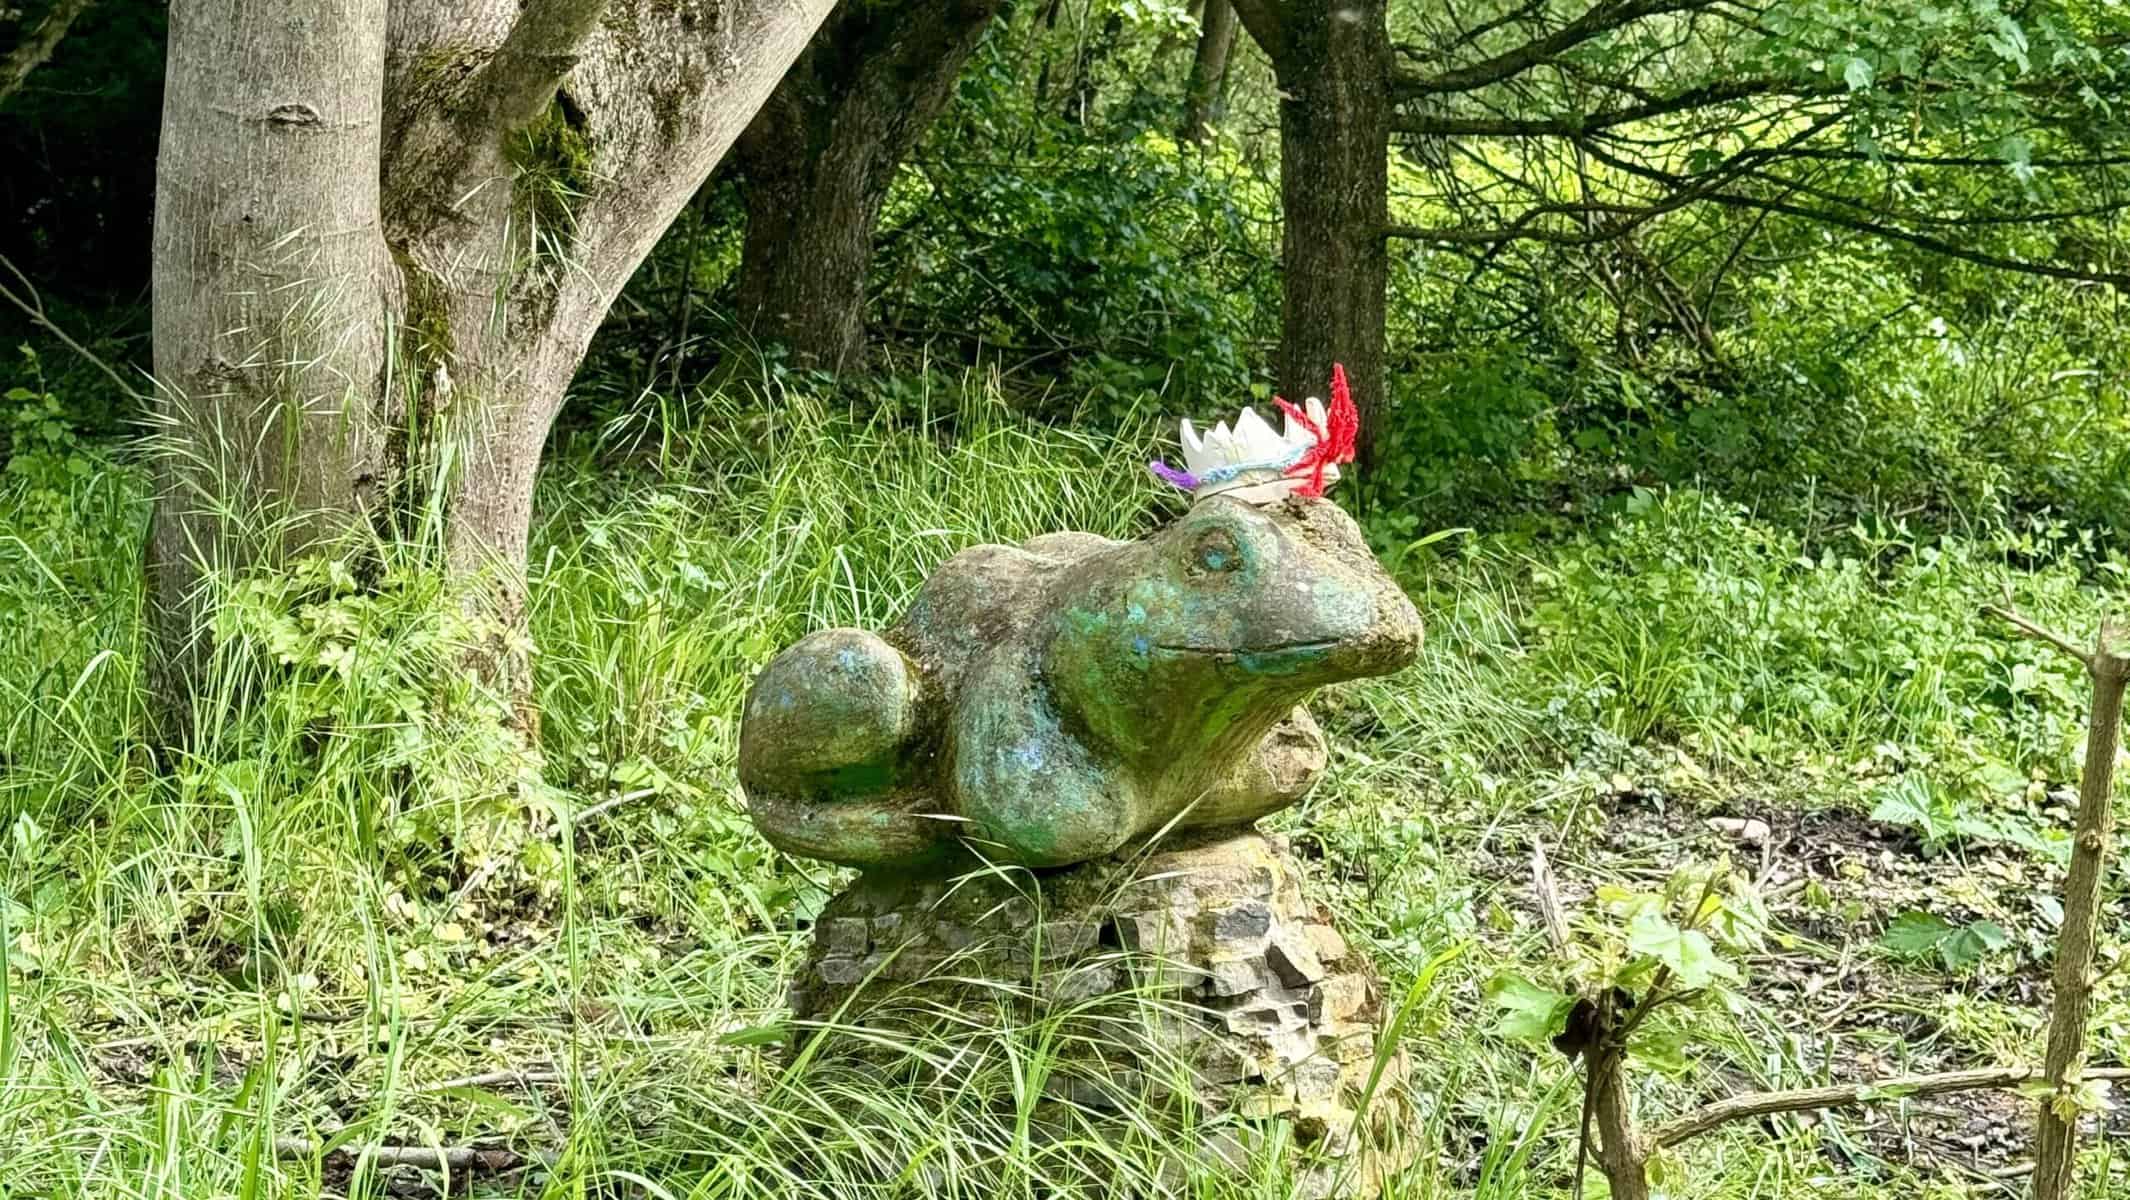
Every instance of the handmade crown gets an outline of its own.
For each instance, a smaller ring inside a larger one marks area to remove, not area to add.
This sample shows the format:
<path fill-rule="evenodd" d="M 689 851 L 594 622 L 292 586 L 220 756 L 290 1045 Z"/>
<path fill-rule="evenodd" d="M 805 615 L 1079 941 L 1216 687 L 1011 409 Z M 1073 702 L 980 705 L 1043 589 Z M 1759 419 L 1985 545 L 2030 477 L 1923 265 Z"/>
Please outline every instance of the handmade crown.
<path fill-rule="evenodd" d="M 1285 414 L 1284 430 L 1276 431 L 1247 405 L 1231 425 L 1223 421 L 1201 436 L 1189 419 L 1182 420 L 1179 431 L 1185 466 L 1180 470 L 1158 460 L 1149 464 L 1153 474 L 1200 499 L 1217 494 L 1229 494 L 1252 504 L 1265 504 L 1292 495 L 1321 496 L 1326 486 L 1340 477 L 1337 464 L 1353 461 L 1358 419 L 1342 366 L 1334 364 L 1331 385 L 1332 401 L 1328 411 L 1323 401 L 1312 396 L 1300 407 L 1275 397 L 1275 402 Z"/>

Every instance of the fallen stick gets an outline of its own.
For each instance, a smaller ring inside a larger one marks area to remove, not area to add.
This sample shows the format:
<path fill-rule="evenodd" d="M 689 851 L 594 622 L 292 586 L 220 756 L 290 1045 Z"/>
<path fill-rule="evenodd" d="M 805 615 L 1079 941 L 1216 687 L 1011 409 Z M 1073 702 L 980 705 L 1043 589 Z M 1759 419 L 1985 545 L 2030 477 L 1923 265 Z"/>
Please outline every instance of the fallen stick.
<path fill-rule="evenodd" d="M 1656 1127 L 1648 1139 L 1657 1147 L 1670 1147 L 1737 1120 L 1783 1113 L 1856 1107 L 1868 1104 L 1966 1091 L 2014 1089 L 2044 1077 L 2043 1070 L 2032 1067 L 2005 1067 L 1903 1076 L 1816 1088 L 1744 1093 L 1713 1102 Z M 2098 1068 L 2084 1071 L 2085 1079 L 2130 1080 L 2130 1068 Z"/>
<path fill-rule="evenodd" d="M 534 1166 L 550 1166 L 560 1157 L 556 1152 L 544 1151 L 529 1156 L 506 1148 L 459 1146 L 440 1147 L 368 1143 L 352 1143 L 332 1146 L 306 1139 L 285 1137 L 274 1139 L 274 1156 L 283 1159 L 337 1160 L 348 1162 L 368 1161 L 384 1167 L 409 1166 L 431 1171 L 488 1174 L 510 1173 Z"/>
<path fill-rule="evenodd" d="M 460 1088 L 484 1088 L 508 1085 L 526 1088 L 567 1083 L 573 1076 L 558 1069 L 542 1069 L 536 1070 L 508 1068 L 443 1080 L 421 1086 L 418 1090 L 424 1093 L 442 1092 Z M 596 1068 L 588 1067 L 574 1074 L 575 1078 L 590 1079 L 598 1073 Z"/>

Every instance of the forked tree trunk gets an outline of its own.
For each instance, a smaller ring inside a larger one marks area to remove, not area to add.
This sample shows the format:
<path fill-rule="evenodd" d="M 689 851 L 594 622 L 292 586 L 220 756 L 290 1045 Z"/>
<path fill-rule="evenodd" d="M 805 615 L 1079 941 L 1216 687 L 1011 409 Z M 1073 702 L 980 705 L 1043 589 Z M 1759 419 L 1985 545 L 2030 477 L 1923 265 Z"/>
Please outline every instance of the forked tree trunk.
<path fill-rule="evenodd" d="M 1230 0 L 1205 0 L 1201 31 L 1186 88 L 1179 134 L 1183 141 L 1203 145 L 1224 114 L 1229 60 L 1241 27 Z"/>
<path fill-rule="evenodd" d="M 1002 5 L 1002 0 L 903 0 L 895 4 L 849 5 L 824 24 L 734 149 L 742 171 L 748 224 L 736 292 L 741 325 L 759 342 L 784 345 L 796 365 L 838 372 L 859 368 L 864 355 L 866 282 L 878 216 L 900 165 L 945 106 L 962 69 Z"/>
<path fill-rule="evenodd" d="M 1387 198 L 1392 58 L 1383 0 L 1235 0 L 1242 22 L 1273 62 L 1280 89 L 1283 238 L 1283 310 L 1278 382 L 1285 395 L 1323 395 L 1333 362 L 1344 363 L 1361 414 L 1360 457 L 1368 462 L 1385 403 L 1385 323 Z"/>
<path fill-rule="evenodd" d="M 469 653 L 469 665 L 513 701 L 530 729 L 524 569 L 540 448 L 591 337 L 615 295 L 801 51 L 834 0 L 331 0 L 173 0 L 157 202 L 154 341 L 166 452 L 149 551 L 160 733 L 182 739 L 198 678 L 203 571 L 301 551 L 366 525 L 389 526 L 403 505 L 441 514 L 445 559 L 490 631 Z"/>

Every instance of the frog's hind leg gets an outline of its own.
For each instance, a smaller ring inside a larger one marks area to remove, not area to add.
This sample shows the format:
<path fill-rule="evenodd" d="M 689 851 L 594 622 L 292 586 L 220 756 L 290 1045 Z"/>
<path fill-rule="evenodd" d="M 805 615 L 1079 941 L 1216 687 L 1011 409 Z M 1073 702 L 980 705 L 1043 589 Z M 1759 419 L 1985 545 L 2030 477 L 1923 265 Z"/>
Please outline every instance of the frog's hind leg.
<path fill-rule="evenodd" d="M 774 792 L 749 792 L 750 816 L 770 843 L 786 853 L 868 868 L 916 866 L 947 852 L 959 824 L 927 811 L 934 806 L 917 796 L 807 798 Z"/>
<path fill-rule="evenodd" d="M 875 634 L 855 629 L 830 629 L 807 636 L 776 657 L 759 675 L 748 694 L 741 725 L 738 771 L 754 820 L 771 842 L 791 852 L 845 863 L 875 865 L 918 858 L 945 835 L 943 823 L 920 812 L 926 806 L 912 795 L 911 760 L 926 738 L 922 675 L 900 651 Z"/>

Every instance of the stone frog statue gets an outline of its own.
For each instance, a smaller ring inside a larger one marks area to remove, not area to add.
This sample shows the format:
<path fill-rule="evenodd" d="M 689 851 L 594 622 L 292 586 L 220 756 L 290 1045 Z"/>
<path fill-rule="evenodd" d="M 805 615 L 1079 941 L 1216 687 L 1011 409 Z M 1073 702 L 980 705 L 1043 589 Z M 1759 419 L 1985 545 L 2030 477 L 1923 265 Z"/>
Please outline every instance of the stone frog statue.
<path fill-rule="evenodd" d="M 964 848 L 989 861 L 1050 868 L 1095 859 L 1163 831 L 1242 825 L 1300 800 L 1326 765 L 1325 739 L 1301 703 L 1321 685 L 1399 670 L 1416 656 L 1422 630 L 1413 605 L 1372 556 L 1353 520 L 1334 503 L 1233 471 L 1184 515 L 1141 541 L 1119 542 L 1084 533 L 1050 533 L 1017 546 L 981 545 L 961 552 L 936 569 L 902 620 L 880 634 L 845 627 L 813 633 L 784 651 L 763 670 L 745 699 L 738 768 L 753 819 L 770 842 L 790 853 L 864 867 L 916 867 Z M 1254 447 L 1244 443 L 1223 450 L 1248 462 Z"/>

